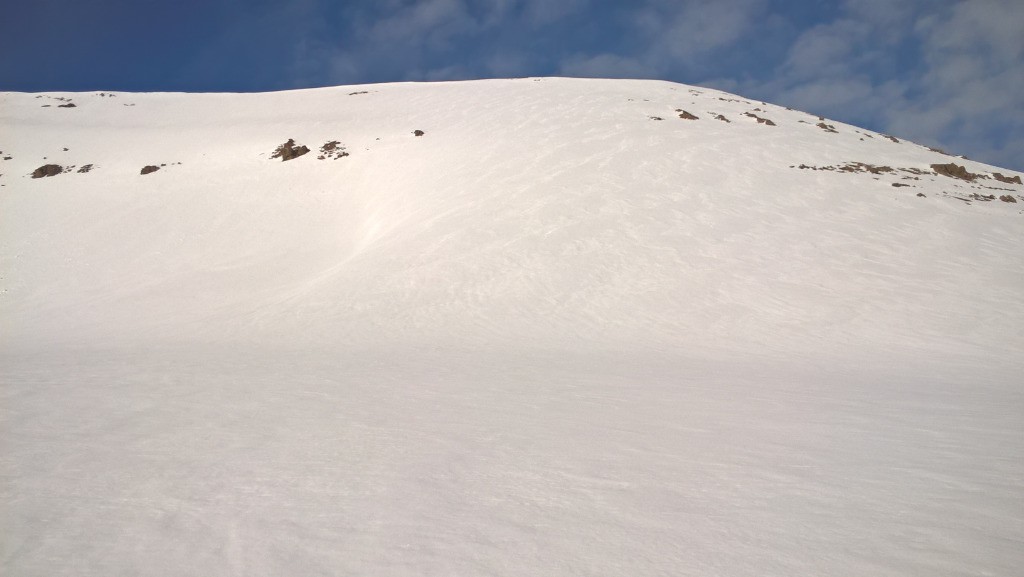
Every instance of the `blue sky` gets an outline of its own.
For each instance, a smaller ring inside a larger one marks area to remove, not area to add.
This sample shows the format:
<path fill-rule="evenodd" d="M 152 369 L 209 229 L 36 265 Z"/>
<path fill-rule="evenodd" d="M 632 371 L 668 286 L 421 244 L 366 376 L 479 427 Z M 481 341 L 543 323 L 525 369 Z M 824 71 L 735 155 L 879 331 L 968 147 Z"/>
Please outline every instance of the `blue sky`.
<path fill-rule="evenodd" d="M 530 76 L 581 76 L 660 79 L 714 87 L 893 134 L 1009 168 L 1024 170 L 1024 0 L 375 0 L 179 0 L 32 0 L 6 3 L 0 27 L 0 91 L 262 91 L 354 83 Z"/>

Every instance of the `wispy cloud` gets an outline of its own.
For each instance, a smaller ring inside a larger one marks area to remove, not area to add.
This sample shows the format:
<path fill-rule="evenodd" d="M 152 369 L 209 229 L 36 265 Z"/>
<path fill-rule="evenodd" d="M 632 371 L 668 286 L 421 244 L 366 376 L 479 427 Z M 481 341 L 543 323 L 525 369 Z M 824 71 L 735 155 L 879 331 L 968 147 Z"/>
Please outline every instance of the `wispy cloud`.
<path fill-rule="evenodd" d="M 984 157 L 988 161 L 1019 168 L 1024 164 L 1024 38 L 1024 4 L 1013 0 L 976 0 L 956 2 L 905 2 L 896 7 L 881 0 L 847 0 L 837 19 L 804 30 L 793 42 L 784 61 L 768 75 L 733 83 L 732 88 L 760 97 L 854 123 L 868 125 L 929 144 Z"/>
<path fill-rule="evenodd" d="M 563 58 L 559 67 L 559 75 L 575 77 L 624 78 L 656 78 L 660 72 L 656 68 L 640 59 L 612 54 L 601 54 L 593 55 L 578 53 Z"/>

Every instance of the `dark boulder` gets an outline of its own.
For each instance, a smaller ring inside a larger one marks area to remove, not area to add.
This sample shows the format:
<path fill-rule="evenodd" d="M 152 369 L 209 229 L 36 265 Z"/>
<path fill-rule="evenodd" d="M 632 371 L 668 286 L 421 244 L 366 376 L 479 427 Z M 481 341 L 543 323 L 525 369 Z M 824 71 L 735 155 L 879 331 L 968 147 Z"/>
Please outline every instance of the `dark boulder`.
<path fill-rule="evenodd" d="M 280 158 L 284 161 L 292 160 L 310 152 L 309 148 L 303 145 L 296 145 L 294 139 L 289 139 L 287 142 L 277 147 L 271 157 L 272 158 Z"/>
<path fill-rule="evenodd" d="M 35 169 L 31 176 L 33 178 L 40 178 L 53 176 L 61 174 L 63 171 L 63 167 L 55 164 L 47 164 Z"/>
<path fill-rule="evenodd" d="M 932 164 L 931 167 L 937 174 L 967 181 L 974 181 L 979 175 L 967 171 L 965 166 L 958 165 L 954 163 L 949 163 L 947 164 Z"/>

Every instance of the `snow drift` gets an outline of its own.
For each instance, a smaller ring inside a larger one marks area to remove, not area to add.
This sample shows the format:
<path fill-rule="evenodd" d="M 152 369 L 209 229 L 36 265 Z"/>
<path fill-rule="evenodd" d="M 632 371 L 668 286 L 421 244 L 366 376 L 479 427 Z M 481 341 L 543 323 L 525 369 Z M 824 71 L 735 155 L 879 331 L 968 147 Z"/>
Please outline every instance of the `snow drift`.
<path fill-rule="evenodd" d="M 593 574 L 864 575 L 1009 574 L 1023 561 L 1024 517 L 1021 512 L 1024 316 L 1024 191 L 1020 175 L 831 120 L 713 90 L 653 81 L 520 79 L 431 84 L 389 84 L 261 94 L 1 94 L 0 99 L 0 350 L 3 408 L 0 563 L 11 575 L 208 574 Z"/>

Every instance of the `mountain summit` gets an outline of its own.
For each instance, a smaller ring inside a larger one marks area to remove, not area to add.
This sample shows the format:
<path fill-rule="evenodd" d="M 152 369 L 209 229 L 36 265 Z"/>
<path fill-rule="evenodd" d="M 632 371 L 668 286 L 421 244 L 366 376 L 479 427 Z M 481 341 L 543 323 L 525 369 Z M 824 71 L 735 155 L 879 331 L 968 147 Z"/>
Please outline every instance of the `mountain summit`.
<path fill-rule="evenodd" d="M 1020 516 L 1024 347 L 1024 187 L 1021 174 L 795 110 L 704 88 L 654 81 L 530 78 L 465 82 L 352 86 L 260 94 L 0 93 L 0 379 L 4 396 L 0 567 L 12 574 L 490 574 L 1009 574 L 1019 566 Z"/>

